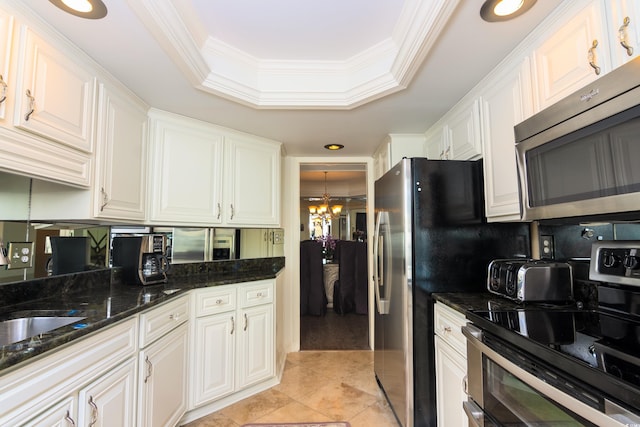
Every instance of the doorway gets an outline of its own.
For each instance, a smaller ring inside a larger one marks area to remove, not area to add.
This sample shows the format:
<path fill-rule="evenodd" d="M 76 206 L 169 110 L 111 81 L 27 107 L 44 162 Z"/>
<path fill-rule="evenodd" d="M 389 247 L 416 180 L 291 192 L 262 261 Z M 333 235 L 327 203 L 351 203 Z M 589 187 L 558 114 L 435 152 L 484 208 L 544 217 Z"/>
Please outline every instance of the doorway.
<path fill-rule="evenodd" d="M 309 164 L 300 164 L 300 350 L 357 350 L 370 349 L 369 338 L 367 232 L 367 185 L 366 164 Z"/>

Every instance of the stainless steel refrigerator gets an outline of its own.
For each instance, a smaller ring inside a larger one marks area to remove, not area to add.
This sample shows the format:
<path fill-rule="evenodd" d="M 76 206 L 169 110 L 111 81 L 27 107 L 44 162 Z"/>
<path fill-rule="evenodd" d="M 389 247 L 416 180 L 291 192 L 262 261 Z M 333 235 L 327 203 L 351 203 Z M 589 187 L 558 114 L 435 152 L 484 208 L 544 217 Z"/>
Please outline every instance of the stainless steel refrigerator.
<path fill-rule="evenodd" d="M 436 427 L 435 361 L 432 293 L 440 292 L 484 291 L 486 281 L 486 270 L 491 259 L 529 256 L 529 230 L 527 224 L 487 224 L 484 217 L 482 166 L 481 161 L 448 161 L 414 158 L 402 160 L 375 183 L 375 203 L 376 225 L 374 236 L 375 327 L 374 368 L 377 381 L 383 390 L 402 427 Z"/>

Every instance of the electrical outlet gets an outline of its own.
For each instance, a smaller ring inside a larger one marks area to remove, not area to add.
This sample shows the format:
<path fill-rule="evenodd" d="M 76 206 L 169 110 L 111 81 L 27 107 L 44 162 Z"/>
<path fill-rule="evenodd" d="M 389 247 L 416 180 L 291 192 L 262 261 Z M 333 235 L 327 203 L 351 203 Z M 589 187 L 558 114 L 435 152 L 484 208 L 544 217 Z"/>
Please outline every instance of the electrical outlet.
<path fill-rule="evenodd" d="M 540 257 L 544 259 L 554 259 L 555 255 L 554 250 L 554 240 L 552 235 L 541 235 L 539 240 L 540 248 Z"/>
<path fill-rule="evenodd" d="M 29 268 L 33 266 L 33 260 L 34 242 L 9 242 L 8 247 L 8 256 L 9 262 L 8 269 L 23 268 Z"/>

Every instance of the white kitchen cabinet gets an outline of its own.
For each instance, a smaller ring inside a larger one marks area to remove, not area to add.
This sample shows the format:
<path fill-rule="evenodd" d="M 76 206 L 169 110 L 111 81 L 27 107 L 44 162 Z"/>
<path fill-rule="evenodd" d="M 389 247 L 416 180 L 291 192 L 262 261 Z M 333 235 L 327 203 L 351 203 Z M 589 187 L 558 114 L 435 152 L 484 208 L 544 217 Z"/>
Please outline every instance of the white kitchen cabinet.
<path fill-rule="evenodd" d="M 6 117 L 7 101 L 7 97 L 9 96 L 8 83 L 13 77 L 10 73 L 10 59 L 12 51 L 14 19 L 10 14 L 3 10 L 0 10 L 0 121 L 4 121 Z"/>
<path fill-rule="evenodd" d="M 224 174 L 222 178 L 225 190 L 224 195 L 225 222 L 230 225 L 252 225 L 275 226 L 279 225 L 280 209 L 280 144 L 261 141 L 256 141 L 253 137 L 225 136 L 225 157 Z"/>
<path fill-rule="evenodd" d="M 151 114 L 151 173 L 150 220 L 155 223 L 192 224 L 211 224 L 237 226 L 267 226 L 279 224 L 280 208 L 280 144 L 240 134 L 199 121 L 154 110 Z"/>
<path fill-rule="evenodd" d="M 479 158 L 482 153 L 479 102 L 478 98 L 466 101 L 464 100 L 456 105 L 431 128 L 425 133 L 426 143 L 426 156 L 431 159 L 452 160 L 470 160 Z"/>
<path fill-rule="evenodd" d="M 374 154 L 374 179 L 378 179 L 399 162 L 402 158 L 421 157 L 425 157 L 426 143 L 426 139 L 424 134 L 389 134 L 378 148 Z"/>
<path fill-rule="evenodd" d="M 191 386 L 190 408 L 194 409 L 217 401 L 225 397 L 232 399 L 234 395 L 244 392 L 254 385 L 264 382 L 275 377 L 275 330 L 273 314 L 274 294 L 274 280 L 261 280 L 253 282 L 196 290 L 193 295 L 195 310 L 194 327 L 192 331 L 193 341 L 193 351 L 191 376 L 194 380 Z M 261 391 L 258 387 L 254 392 Z"/>
<path fill-rule="evenodd" d="M 78 425 L 76 416 L 77 398 L 74 396 L 69 396 L 23 423 L 21 421 L 20 425 L 26 427 L 40 427 L 44 426 L 49 427 L 74 427 Z"/>
<path fill-rule="evenodd" d="M 78 426 L 88 426 L 105 427 L 112 426 L 135 427 L 135 418 L 136 362 L 135 358 L 131 358 L 126 362 L 110 371 L 79 392 L 79 399 L 80 403 L 78 421 Z"/>
<path fill-rule="evenodd" d="M 439 427 L 466 427 L 470 425 L 462 404 L 467 400 L 466 389 L 466 374 L 467 370 L 466 353 L 466 339 L 461 331 L 461 327 L 467 323 L 463 314 L 441 303 L 436 303 L 434 307 L 434 315 L 436 379 L 436 389 L 437 423 Z"/>
<path fill-rule="evenodd" d="M 608 19 L 609 36 L 612 44 L 611 51 L 613 66 L 616 67 L 626 63 L 640 54 L 640 3 L 636 0 L 607 0 L 606 5 L 608 9 L 607 15 Z"/>
<path fill-rule="evenodd" d="M 101 83 L 99 87 L 99 107 L 97 119 L 97 159 L 94 185 L 92 189 L 94 194 L 94 203 L 93 210 L 96 217 L 124 220 L 144 221 L 146 212 L 147 116 L 147 107 L 133 96 Z"/>
<path fill-rule="evenodd" d="M 520 214 L 519 195 L 514 130 L 514 126 L 532 114 L 533 102 L 531 96 L 530 65 L 527 57 L 521 63 L 496 73 L 492 81 L 485 84 L 480 98 L 482 119 L 485 204 L 486 217 L 490 221 L 499 221 L 520 220 Z"/>
<path fill-rule="evenodd" d="M 173 426 L 177 424 L 187 409 L 187 360 L 188 354 L 187 325 L 183 324 L 162 338 L 140 351 L 139 355 L 140 377 L 138 390 L 139 394 L 139 421 L 137 425 L 144 426 Z"/>
<path fill-rule="evenodd" d="M 546 36 L 541 44 L 535 48 L 532 54 L 532 63 L 535 77 L 534 86 L 537 90 L 537 111 L 544 109 L 586 85 L 612 69 L 610 54 L 609 34 L 606 28 L 605 9 L 604 1 L 599 0 L 577 2 L 570 11 L 571 17 L 564 22 L 558 22 L 554 31 Z"/>
<path fill-rule="evenodd" d="M 135 410 L 132 388 L 127 396 L 106 397 L 103 393 L 98 401 L 101 386 L 105 390 L 113 387 L 122 389 L 122 383 L 113 372 L 120 373 L 123 366 L 132 366 L 136 349 L 137 332 L 136 317 L 112 326 L 102 331 L 27 364 L 0 377 L 0 425 L 65 426 L 78 425 L 79 416 L 86 420 L 78 395 L 85 396 L 81 390 L 95 392 L 96 402 L 102 405 L 104 396 L 113 403 L 121 401 L 121 405 L 104 404 L 116 412 L 107 415 L 120 419 L 119 409 L 134 414 Z M 108 425 L 127 425 L 117 423 Z"/>
<path fill-rule="evenodd" d="M 56 141 L 86 153 L 92 153 L 94 149 L 94 123 L 96 79 L 95 74 L 74 58 L 64 53 L 42 36 L 26 25 L 21 25 L 20 30 L 19 51 L 14 118 L 14 125 L 19 128 Z"/>
<path fill-rule="evenodd" d="M 138 426 L 173 426 L 177 424 L 187 409 L 188 351 L 189 296 L 183 296 L 140 314 L 140 350 L 138 358 Z"/>

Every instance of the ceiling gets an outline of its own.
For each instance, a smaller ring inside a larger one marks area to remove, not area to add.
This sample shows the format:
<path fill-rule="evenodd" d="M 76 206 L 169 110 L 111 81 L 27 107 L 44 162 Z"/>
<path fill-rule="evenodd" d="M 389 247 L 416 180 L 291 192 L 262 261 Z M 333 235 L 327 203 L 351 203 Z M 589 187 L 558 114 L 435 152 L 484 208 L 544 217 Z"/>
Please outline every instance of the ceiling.
<path fill-rule="evenodd" d="M 389 133 L 423 133 L 509 53 L 561 0 L 538 1 L 528 13 L 512 21 L 488 23 L 479 19 L 480 0 L 322 0 L 104 0 L 109 14 L 102 20 L 88 20 L 69 15 L 43 0 L 24 0 L 24 4 L 72 41 L 151 106 L 283 142 L 287 156 L 370 156 Z M 329 143 L 344 144 L 345 148 L 338 152 L 329 152 L 322 147 Z"/>

